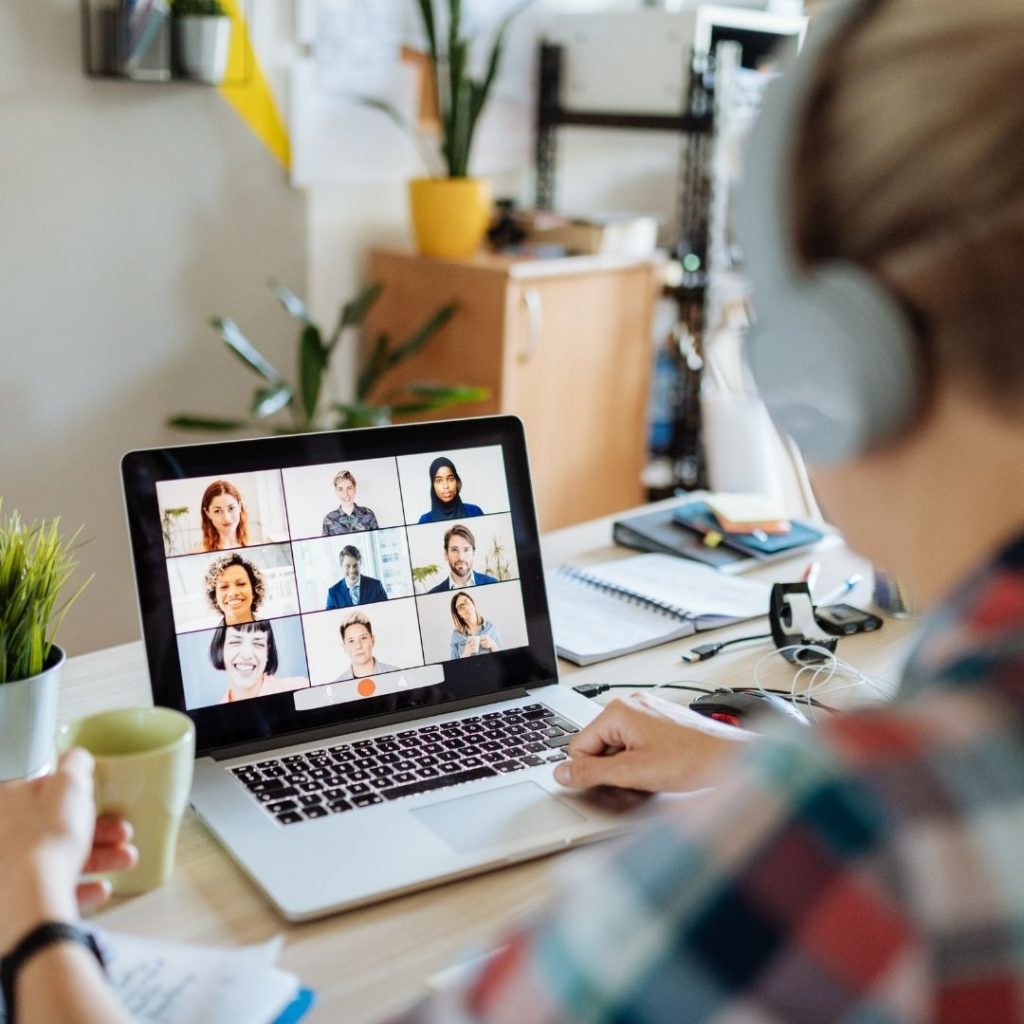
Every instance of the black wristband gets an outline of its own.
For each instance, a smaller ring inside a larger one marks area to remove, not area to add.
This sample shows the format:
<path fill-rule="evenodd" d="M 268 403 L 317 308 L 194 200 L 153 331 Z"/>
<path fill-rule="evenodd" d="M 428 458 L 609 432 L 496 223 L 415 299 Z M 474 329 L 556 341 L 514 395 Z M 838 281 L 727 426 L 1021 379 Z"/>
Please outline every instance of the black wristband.
<path fill-rule="evenodd" d="M 101 968 L 105 970 L 105 961 L 93 935 L 83 928 L 63 922 L 45 922 L 30 930 L 0 961 L 0 985 L 2 985 L 5 1016 L 5 1024 L 15 1024 L 15 987 L 18 970 L 35 954 L 55 943 L 67 941 L 77 942 L 89 950 L 95 957 Z"/>

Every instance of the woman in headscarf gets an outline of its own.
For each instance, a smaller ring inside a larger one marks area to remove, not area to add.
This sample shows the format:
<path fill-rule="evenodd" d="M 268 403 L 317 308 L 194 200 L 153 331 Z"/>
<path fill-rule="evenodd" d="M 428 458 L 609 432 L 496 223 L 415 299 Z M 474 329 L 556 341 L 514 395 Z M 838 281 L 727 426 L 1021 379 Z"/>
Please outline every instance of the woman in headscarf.
<path fill-rule="evenodd" d="M 438 457 L 431 463 L 429 472 L 431 483 L 431 509 L 419 518 L 418 523 L 440 522 L 484 515 L 483 510 L 479 506 L 464 502 L 461 498 L 462 481 L 452 461 L 446 457 Z"/>

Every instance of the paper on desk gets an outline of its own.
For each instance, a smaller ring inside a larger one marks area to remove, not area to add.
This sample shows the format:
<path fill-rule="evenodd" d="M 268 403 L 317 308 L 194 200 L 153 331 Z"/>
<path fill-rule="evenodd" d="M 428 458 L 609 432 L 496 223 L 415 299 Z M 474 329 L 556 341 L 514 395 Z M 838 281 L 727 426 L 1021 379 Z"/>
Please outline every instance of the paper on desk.
<path fill-rule="evenodd" d="M 642 554 L 583 567 L 577 571 L 583 578 L 598 582 L 622 593 L 632 593 L 654 604 L 682 609 L 692 617 L 719 616 L 741 619 L 767 614 L 770 588 L 760 581 L 725 575 L 703 565 L 665 554 Z"/>
<path fill-rule="evenodd" d="M 97 939 L 108 960 L 108 976 L 124 1006 L 140 1024 L 272 1024 L 294 1000 L 300 988 L 296 976 L 274 966 L 281 947 L 280 937 L 261 944 L 238 948 L 223 948 L 188 945 L 97 930 Z"/>

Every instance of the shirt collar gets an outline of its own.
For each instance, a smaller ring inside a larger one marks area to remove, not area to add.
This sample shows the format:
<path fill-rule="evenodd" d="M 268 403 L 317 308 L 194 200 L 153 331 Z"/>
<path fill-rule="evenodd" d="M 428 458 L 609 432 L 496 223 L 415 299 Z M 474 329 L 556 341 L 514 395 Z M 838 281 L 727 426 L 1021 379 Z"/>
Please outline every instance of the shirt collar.
<path fill-rule="evenodd" d="M 911 696 L 937 683 L 960 687 L 985 682 L 998 684 L 1005 677 L 1020 679 L 1020 700 L 1024 701 L 1024 537 L 1023 533 L 1007 545 L 986 565 L 974 571 L 942 606 L 934 611 L 925 621 L 903 675 L 900 698 Z"/>

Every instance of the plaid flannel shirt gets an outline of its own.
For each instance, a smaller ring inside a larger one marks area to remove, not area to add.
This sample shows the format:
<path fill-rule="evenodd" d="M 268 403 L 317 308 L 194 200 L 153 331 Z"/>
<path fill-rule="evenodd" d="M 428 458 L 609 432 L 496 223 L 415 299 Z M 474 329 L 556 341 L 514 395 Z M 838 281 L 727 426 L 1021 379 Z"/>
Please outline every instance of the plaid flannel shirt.
<path fill-rule="evenodd" d="M 895 703 L 837 717 L 798 735 L 786 729 L 748 746 L 709 798 L 679 802 L 652 829 L 620 846 L 535 927 L 512 935 L 507 945 L 466 987 L 434 997 L 401 1019 L 407 1022 L 526 1024 L 565 1022 L 729 1022 L 733 1024 L 904 1024 L 927 1021 L 949 1024 L 1020 1024 L 1024 1019 L 1024 549 L 1022 538 L 976 576 L 924 626 Z"/>

